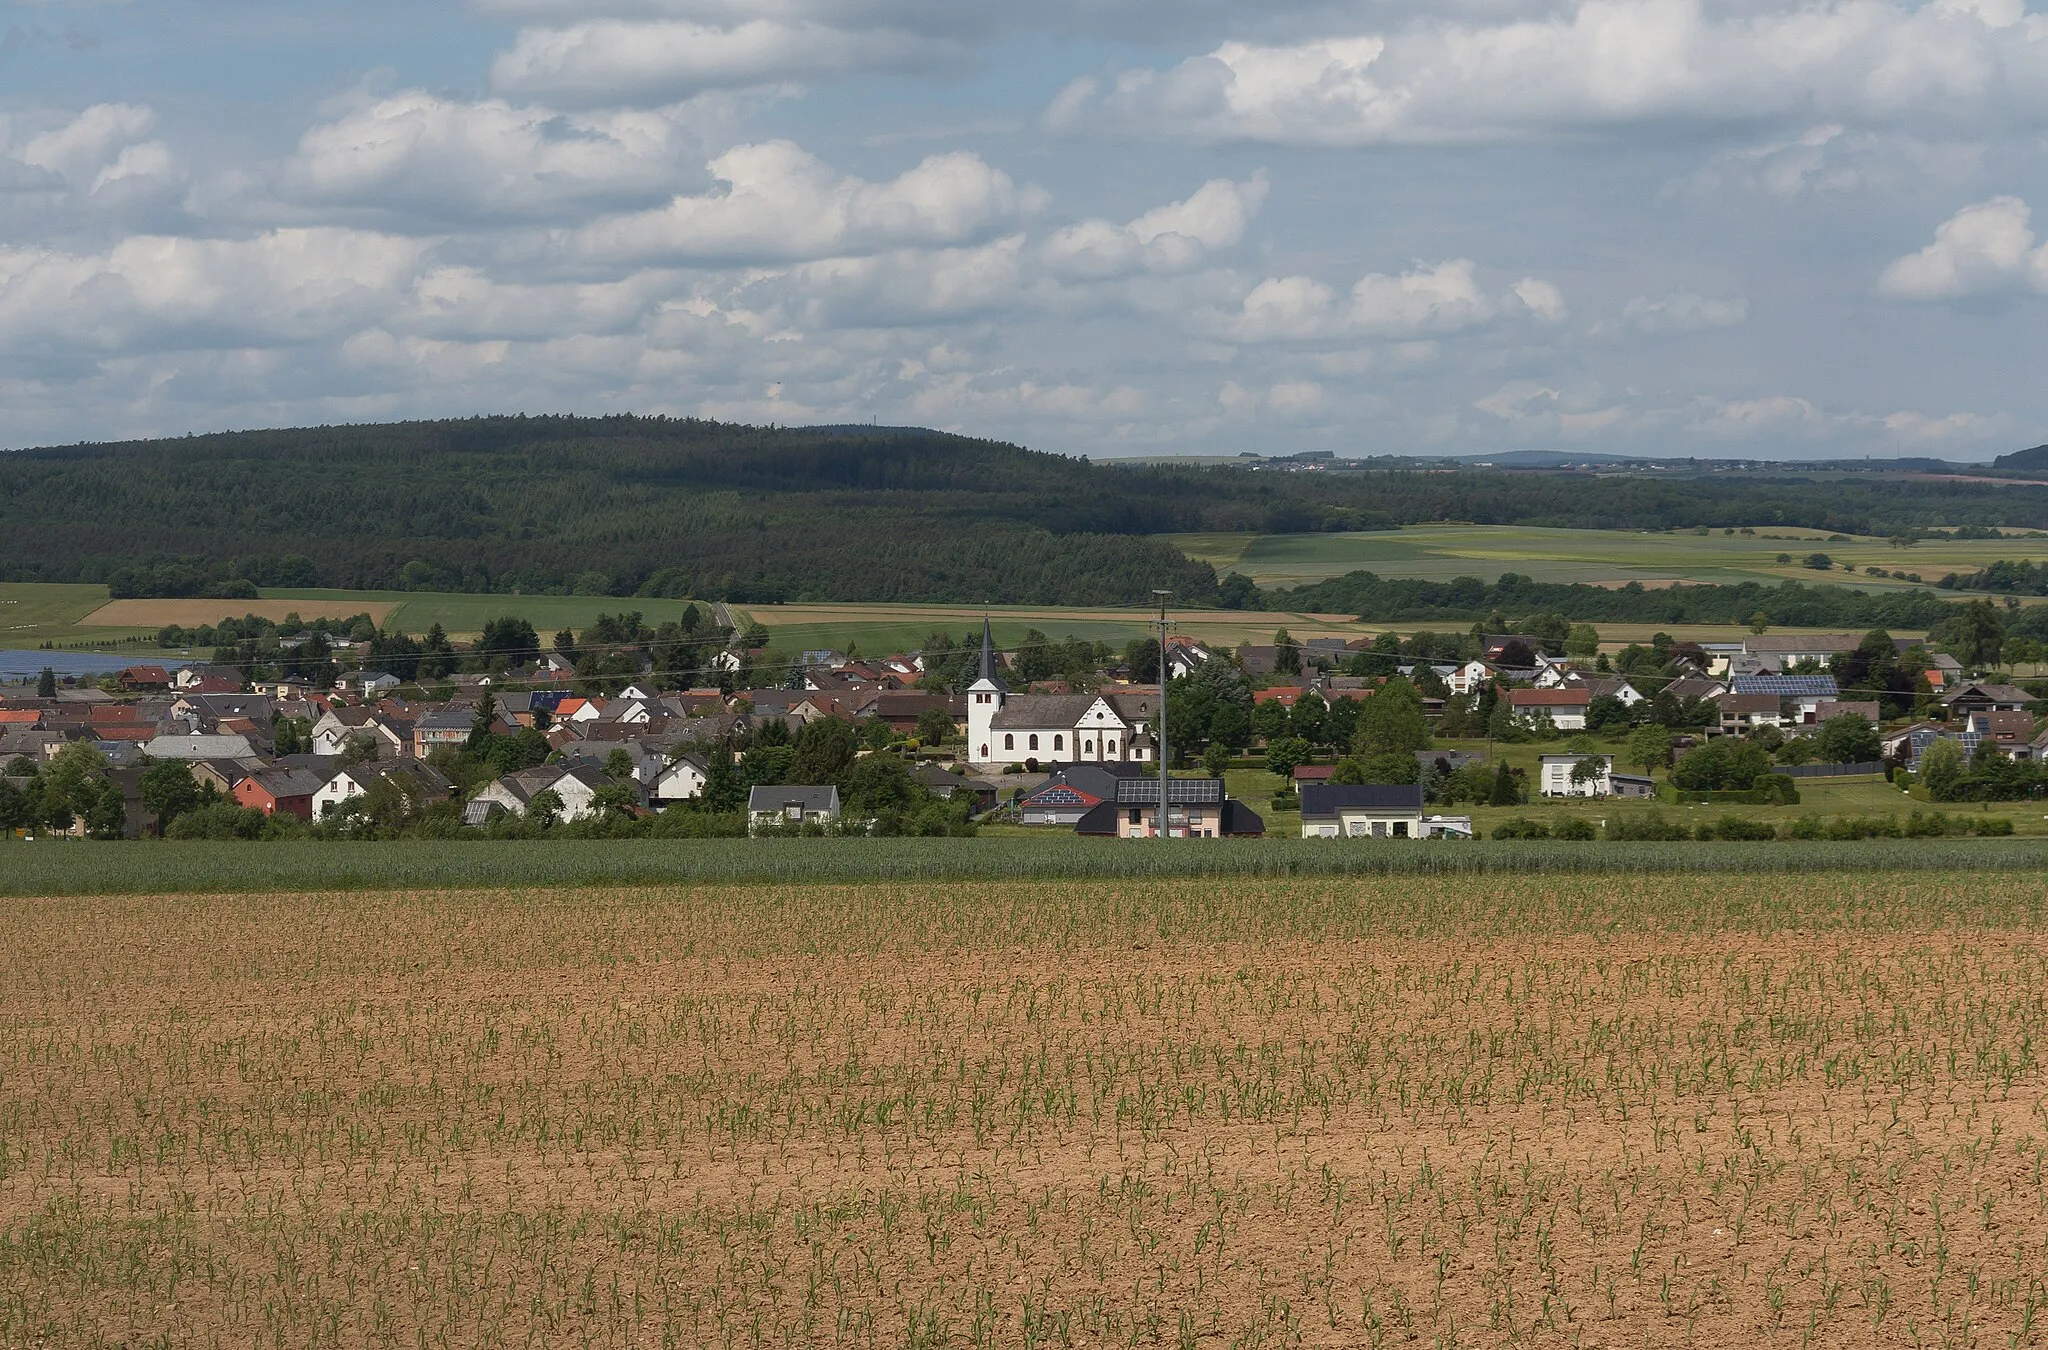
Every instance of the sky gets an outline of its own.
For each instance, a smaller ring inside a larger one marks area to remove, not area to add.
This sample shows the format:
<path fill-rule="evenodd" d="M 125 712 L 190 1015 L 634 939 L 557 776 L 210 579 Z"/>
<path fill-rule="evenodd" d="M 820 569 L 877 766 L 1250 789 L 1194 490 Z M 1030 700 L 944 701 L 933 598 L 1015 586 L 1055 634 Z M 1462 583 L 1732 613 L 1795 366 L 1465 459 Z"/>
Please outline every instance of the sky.
<path fill-rule="evenodd" d="M 1990 457 L 2048 440 L 2048 13 L 2020 1 L 1394 0 L 424 0 L 0 1 L 0 446 L 497 412 L 660 413 L 752 422 L 921 424 L 1071 454 L 1479 454 L 1524 448 L 1658 455 Z"/>

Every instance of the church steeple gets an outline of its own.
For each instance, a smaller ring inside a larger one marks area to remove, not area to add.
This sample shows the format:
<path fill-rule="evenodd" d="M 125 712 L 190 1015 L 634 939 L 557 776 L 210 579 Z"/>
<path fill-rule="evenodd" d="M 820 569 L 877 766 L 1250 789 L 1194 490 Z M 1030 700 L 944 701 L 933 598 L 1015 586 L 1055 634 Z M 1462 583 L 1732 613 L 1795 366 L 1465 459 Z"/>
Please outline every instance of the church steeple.
<path fill-rule="evenodd" d="M 991 627 L 989 617 L 985 613 L 979 674 L 980 682 L 994 683 L 995 661 Z"/>

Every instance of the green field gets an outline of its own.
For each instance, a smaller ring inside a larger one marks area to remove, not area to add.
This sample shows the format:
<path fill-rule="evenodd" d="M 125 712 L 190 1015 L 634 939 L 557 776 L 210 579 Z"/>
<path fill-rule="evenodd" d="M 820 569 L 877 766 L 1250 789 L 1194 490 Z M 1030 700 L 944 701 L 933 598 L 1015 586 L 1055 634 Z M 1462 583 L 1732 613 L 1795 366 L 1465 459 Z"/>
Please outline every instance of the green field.
<path fill-rule="evenodd" d="M 108 601 L 106 586 L 87 585 L 32 583 L 0 583 L 0 647 L 15 648 L 35 647 L 46 641 L 71 645 L 104 643 L 142 634 L 140 629 L 82 629 L 77 622 Z"/>
<path fill-rule="evenodd" d="M 1855 567 L 1854 584 L 1874 589 L 1908 587 L 1914 583 L 1867 575 L 1865 567 L 1919 574 L 1929 585 L 1946 573 L 1976 570 L 1997 559 L 2048 558 L 2048 539 L 1961 541 L 1932 540 L 1901 549 L 1884 539 L 1864 538 L 1831 542 L 1824 532 L 1760 526 L 1754 536 L 1557 529 L 1514 526 L 1421 525 L 1388 532 L 1274 535 L 1196 534 L 1170 536 L 1182 550 L 1222 571 L 1240 571 L 1262 586 L 1293 587 L 1364 569 L 1386 577 L 1443 581 L 1466 575 L 1489 581 L 1510 570 L 1544 582 L 1606 584 L 1679 580 L 1722 583 L 1753 581 L 1851 582 L 1842 562 Z M 1825 574 L 1795 562 L 1814 552 L 1826 552 L 1838 566 Z M 1791 554 L 1794 564 L 1776 563 L 1779 553 Z"/>
<path fill-rule="evenodd" d="M 2039 873 L 2048 866 L 2048 845 L 2039 840 L 1935 840 L 1678 844 L 1309 840 L 1282 836 L 1253 841 L 1126 841 L 1083 839 L 1060 829 L 1024 837 L 770 840 L 613 840 L 167 843 L 151 841 L 88 843 L 0 841 L 0 896 L 238 893 L 656 885 L 911 883 L 941 881 L 1099 881 L 1158 878 L 1419 875 L 1502 873 L 1862 872 L 1964 869 Z"/>

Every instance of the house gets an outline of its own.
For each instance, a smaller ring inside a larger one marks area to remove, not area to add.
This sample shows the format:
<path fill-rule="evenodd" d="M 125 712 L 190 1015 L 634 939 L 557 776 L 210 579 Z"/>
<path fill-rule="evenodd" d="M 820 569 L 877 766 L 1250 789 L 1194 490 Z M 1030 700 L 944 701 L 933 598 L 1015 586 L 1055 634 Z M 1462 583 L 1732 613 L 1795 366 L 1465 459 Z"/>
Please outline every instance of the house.
<path fill-rule="evenodd" d="M 1173 838 L 1259 837 L 1264 833 L 1264 820 L 1241 803 L 1227 797 L 1222 780 L 1211 778 L 1167 778 L 1165 837 Z M 1159 778 L 1118 778 L 1115 799 L 1101 802 L 1080 818 L 1075 827 L 1077 835 L 1098 837 L 1147 838 L 1160 836 L 1158 815 L 1161 792 Z"/>
<path fill-rule="evenodd" d="M 157 736 L 143 744 L 143 752 L 153 759 L 204 760 L 254 758 L 256 752 L 248 737 L 241 735 L 170 734 Z"/>
<path fill-rule="evenodd" d="M 402 683 L 396 677 L 381 671 L 364 670 L 344 673 L 337 677 L 334 686 L 337 693 L 358 695 L 364 698 L 372 698 L 396 688 Z"/>
<path fill-rule="evenodd" d="M 1445 680 L 1453 696 L 1463 696 L 1472 694 L 1493 677 L 1492 669 L 1484 661 L 1472 660 L 1454 667 Z"/>
<path fill-rule="evenodd" d="M 708 783 L 708 759 L 700 753 L 687 752 L 678 756 L 661 770 L 652 784 L 651 796 L 654 803 L 662 806 L 701 797 Z"/>
<path fill-rule="evenodd" d="M 410 753 L 416 758 L 425 759 L 436 749 L 447 745 L 459 749 L 466 743 L 475 723 L 475 711 L 465 708 L 447 707 L 424 713 L 412 724 Z"/>
<path fill-rule="evenodd" d="M 1091 810 L 1105 802 L 1114 802 L 1120 780 L 1147 777 L 1147 766 L 1129 762 L 1055 764 L 1044 784 L 1017 802 L 1021 822 L 1028 825 L 1075 826 Z"/>
<path fill-rule="evenodd" d="M 1181 678 L 1191 674 L 1193 670 L 1214 658 L 1213 652 L 1204 645 L 1190 638 L 1179 636 L 1168 637 L 1166 649 L 1166 665 L 1168 678 Z"/>
<path fill-rule="evenodd" d="M 1515 688 L 1508 691 L 1508 700 L 1514 716 L 1525 723 L 1535 724 L 1547 717 L 1558 730 L 1585 730 L 1591 696 L 1584 687 L 1569 687 L 1538 689 Z"/>
<path fill-rule="evenodd" d="M 1655 784 L 1653 779 L 1646 775 L 1638 775 L 1609 773 L 1608 779 L 1612 796 L 1625 799 L 1648 799 L 1655 797 Z"/>
<path fill-rule="evenodd" d="M 1663 691 L 1682 703 L 1690 701 L 1718 699 L 1728 692 L 1726 684 L 1721 681 L 1703 676 L 1686 676 L 1672 681 Z"/>
<path fill-rule="evenodd" d="M 1791 720 L 1799 724 L 1811 724 L 1818 707 L 1823 703 L 1839 701 L 1839 690 L 1833 675 L 1777 675 L 1734 675 L 1730 681 L 1731 695 L 1769 695 L 1782 700 L 1791 710 Z"/>
<path fill-rule="evenodd" d="M 234 785 L 232 796 L 241 806 L 258 810 L 267 816 L 282 812 L 309 821 L 313 818 L 312 798 L 324 785 L 319 777 L 303 770 L 270 768 L 258 771 L 243 778 Z"/>
<path fill-rule="evenodd" d="M 1963 720 L 1973 713 L 1990 711 L 2013 712 L 2022 711 L 2036 701 L 2033 695 L 2012 685 L 1977 682 L 1959 683 L 1940 699 L 1950 720 Z"/>
<path fill-rule="evenodd" d="M 1333 762 L 1329 764 L 1299 764 L 1294 767 L 1292 779 L 1298 790 L 1302 784 L 1314 782 L 1319 783 L 1329 781 L 1337 768 Z"/>
<path fill-rule="evenodd" d="M 165 690 L 172 685 L 173 675 L 166 667 L 159 665 L 135 665 L 122 670 L 118 679 L 120 688 L 124 691 L 131 692 L 143 690 Z"/>
<path fill-rule="evenodd" d="M 1618 700 L 1626 706 L 1632 708 L 1646 699 L 1626 678 L 1584 674 L 1573 670 L 1567 677 L 1567 687 L 1583 687 L 1591 699 L 1610 697 Z"/>
<path fill-rule="evenodd" d="M 342 755 L 353 744 L 367 746 L 370 759 L 395 758 L 412 752 L 412 742 L 392 724 L 369 709 L 343 707 L 328 709 L 312 727 L 311 738 L 315 754 Z"/>
<path fill-rule="evenodd" d="M 448 798 L 454 794 L 454 784 L 436 769 L 419 761 L 409 759 L 382 763 L 367 763 L 335 771 L 312 797 L 313 819 L 323 818 L 349 801 L 364 795 L 379 781 L 390 781 L 409 797 L 417 801 Z"/>
<path fill-rule="evenodd" d="M 995 659 L 990 627 L 985 619 L 980 676 L 967 692 L 968 763 L 979 765 L 998 765 L 1031 760 L 1116 762 L 1145 762 L 1154 756 L 1149 724 L 1158 712 L 1158 689 L 1133 685 L 1098 694 L 1016 695 L 994 677 Z"/>
<path fill-rule="evenodd" d="M 1822 725 L 1829 721 L 1841 716 L 1858 716 L 1875 727 L 1883 721 L 1881 705 L 1875 701 L 1833 701 L 1818 704 L 1815 711 L 1814 725 Z"/>
<path fill-rule="evenodd" d="M 954 801 L 964 796 L 973 800 L 973 811 L 979 812 L 995 807 L 997 791 L 994 785 L 982 780 L 956 774 L 932 764 L 926 764 L 911 770 L 910 777 L 934 795 Z"/>
<path fill-rule="evenodd" d="M 237 668 L 205 664 L 193 664 L 179 668 L 173 678 L 173 686 L 181 691 L 204 692 L 238 692 L 243 686 L 243 675 Z M 226 689 L 202 690 L 201 685 L 217 685 L 226 684 Z"/>
<path fill-rule="evenodd" d="M 1760 634 L 1746 638 L 1743 643 L 1744 654 L 1759 658 L 1774 671 L 1782 672 L 1798 665 L 1812 663 L 1826 666 L 1835 656 L 1854 653 L 1865 639 L 1860 634 Z"/>
<path fill-rule="evenodd" d="M 827 825 L 840 821 L 841 805 L 836 786 L 782 786 L 757 786 L 751 789 L 748 806 L 750 834 L 766 829 L 790 829 L 810 825 Z"/>
<path fill-rule="evenodd" d="M 1719 734 L 1742 735 L 1757 727 L 1784 725 L 1784 701 L 1773 694 L 1725 694 L 1717 701 Z"/>
<path fill-rule="evenodd" d="M 1953 729 L 1937 722 L 1921 721 L 1880 735 L 1880 747 L 1885 758 L 1889 760 L 1909 760 L 1917 758 L 1917 751 L 1912 747 L 1916 734 L 1924 732 L 1946 734 L 1952 734 Z"/>
<path fill-rule="evenodd" d="M 923 717 L 931 711 L 942 712 L 950 719 L 956 732 L 963 730 L 966 720 L 967 701 L 964 697 L 914 690 L 876 688 L 848 699 L 854 718 L 872 718 L 883 722 L 898 734 L 908 735 L 916 732 Z"/>
<path fill-rule="evenodd" d="M 516 815 L 525 815 L 533 798 L 543 791 L 553 791 L 562 803 L 556 818 L 564 822 L 571 822 L 596 813 L 595 795 L 612 783 L 602 773 L 586 765 L 575 767 L 554 764 L 538 766 L 503 776 L 476 794 L 465 814 L 465 823 L 482 823 L 488 819 L 489 808 L 496 807 Z"/>
<path fill-rule="evenodd" d="M 1423 789 L 1418 785 L 1348 785 L 1308 783 L 1301 786 L 1301 817 L 1303 838 L 1423 838 L 1424 818 Z"/>
<path fill-rule="evenodd" d="M 1988 711 L 1971 713 L 1968 719 L 1969 729 L 1979 735 L 1980 743 L 1989 742 L 2008 758 L 2034 759 L 2033 745 L 2036 735 L 2035 718 L 2026 712 Z"/>
<path fill-rule="evenodd" d="M 1601 754 L 1556 754 L 1539 756 L 1539 792 L 1545 797 L 1606 797 L 1612 795 L 1612 778 L 1613 756 Z M 1591 765 L 1594 772 L 1590 780 L 1582 777 L 1581 765 Z"/>

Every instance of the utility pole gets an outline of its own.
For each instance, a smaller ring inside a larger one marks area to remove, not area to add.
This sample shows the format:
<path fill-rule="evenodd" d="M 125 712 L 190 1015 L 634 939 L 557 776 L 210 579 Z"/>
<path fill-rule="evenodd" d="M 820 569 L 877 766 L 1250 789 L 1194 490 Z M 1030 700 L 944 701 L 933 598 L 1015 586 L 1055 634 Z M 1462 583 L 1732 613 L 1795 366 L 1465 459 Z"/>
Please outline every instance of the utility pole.
<path fill-rule="evenodd" d="M 1169 756 L 1167 726 L 1167 692 L 1169 680 L 1167 642 L 1167 602 L 1173 592 L 1169 590 L 1154 589 L 1152 593 L 1159 603 L 1159 648 L 1158 671 L 1160 691 L 1158 753 L 1160 790 L 1155 823 L 1158 837 L 1167 838 L 1168 806 Z"/>

